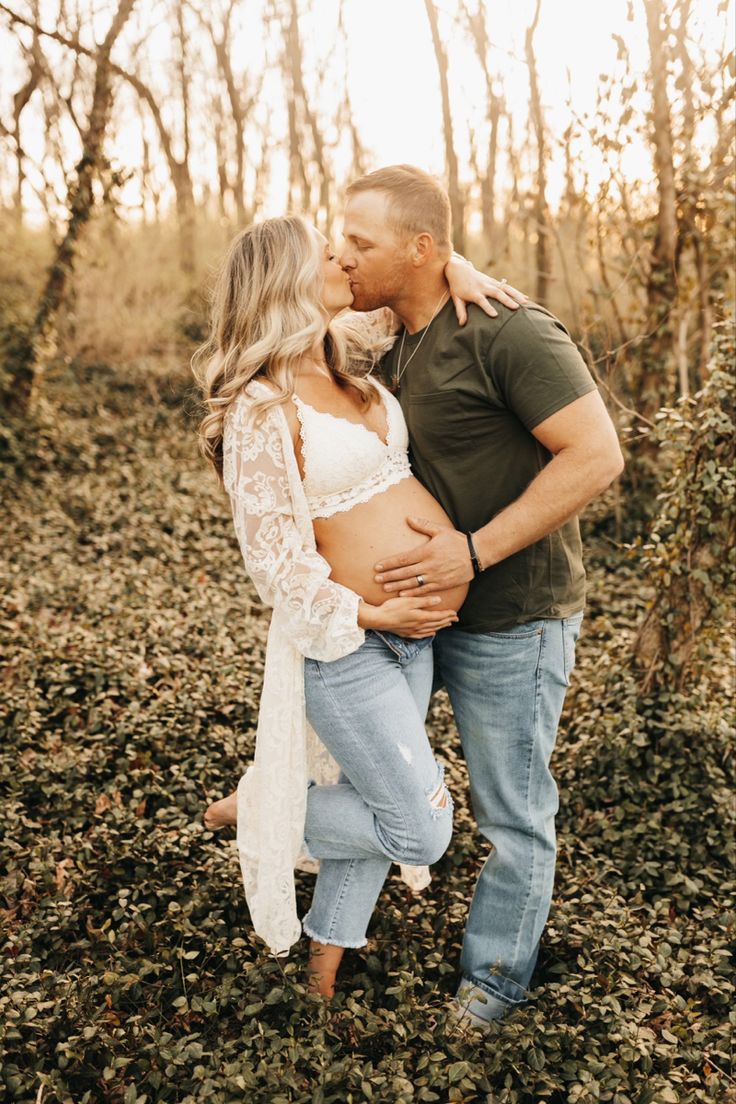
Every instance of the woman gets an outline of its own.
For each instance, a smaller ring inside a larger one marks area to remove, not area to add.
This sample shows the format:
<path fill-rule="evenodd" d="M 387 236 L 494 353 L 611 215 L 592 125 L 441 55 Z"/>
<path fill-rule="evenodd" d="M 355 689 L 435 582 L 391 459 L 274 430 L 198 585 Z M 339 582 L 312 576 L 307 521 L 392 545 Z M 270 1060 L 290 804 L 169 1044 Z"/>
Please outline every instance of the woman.
<path fill-rule="evenodd" d="M 406 428 L 398 401 L 376 380 L 363 373 L 392 340 L 384 312 L 334 321 L 353 302 L 349 281 L 322 235 L 298 216 L 268 220 L 238 235 L 223 266 L 214 295 L 211 338 L 197 357 L 208 410 L 200 429 L 201 446 L 228 490 L 244 562 L 262 599 L 272 610 L 254 760 L 232 795 L 209 806 L 204 821 L 209 828 L 235 822 L 244 883 L 254 929 L 276 954 L 285 954 L 303 930 L 310 936 L 310 988 L 331 997 L 343 948 L 364 946 L 367 925 L 392 860 L 401 864 L 403 878 L 417 890 L 429 882 L 426 866 L 444 854 L 452 831 L 452 801 L 423 727 L 432 684 L 431 637 L 454 621 L 468 586 L 425 597 L 389 599 L 373 579 L 373 565 L 382 555 L 415 546 L 418 535 L 404 521 L 409 514 L 451 525 L 442 507 L 410 473 Z M 516 306 L 494 283 L 457 258 L 445 270 L 454 295 L 484 303 L 487 293 Z M 300 927 L 296 912 L 293 870 L 320 865 L 312 906 Z"/>

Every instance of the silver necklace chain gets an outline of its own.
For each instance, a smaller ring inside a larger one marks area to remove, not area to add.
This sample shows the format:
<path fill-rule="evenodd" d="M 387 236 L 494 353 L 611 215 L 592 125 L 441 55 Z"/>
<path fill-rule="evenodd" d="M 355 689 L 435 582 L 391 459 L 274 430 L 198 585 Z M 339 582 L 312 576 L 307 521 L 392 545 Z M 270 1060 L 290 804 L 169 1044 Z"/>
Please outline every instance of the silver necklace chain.
<path fill-rule="evenodd" d="M 398 390 L 401 378 L 413 358 L 419 349 L 424 338 L 449 293 L 446 289 L 442 295 L 416 346 L 409 356 L 405 364 L 401 367 L 401 359 L 403 352 L 406 333 L 406 327 L 404 327 L 397 357 L 397 369 L 394 374 L 393 381 L 394 390 Z"/>

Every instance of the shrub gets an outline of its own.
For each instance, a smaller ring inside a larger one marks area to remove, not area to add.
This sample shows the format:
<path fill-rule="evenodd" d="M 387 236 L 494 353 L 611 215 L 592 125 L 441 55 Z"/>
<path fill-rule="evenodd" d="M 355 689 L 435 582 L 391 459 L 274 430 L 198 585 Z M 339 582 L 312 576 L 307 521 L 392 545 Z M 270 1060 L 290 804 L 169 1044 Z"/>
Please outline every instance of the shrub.
<path fill-rule="evenodd" d="M 389 878 L 371 925 L 369 947 L 349 954 L 331 1013 L 303 984 L 304 943 L 283 963 L 265 956 L 252 937 L 231 834 L 208 834 L 199 819 L 208 798 L 228 792 L 251 754 L 268 619 L 246 580 L 225 502 L 196 453 L 188 368 L 172 373 L 153 364 L 123 373 L 95 365 L 59 374 L 49 383 L 49 428 L 41 441 L 23 425 L 13 427 L 18 452 L 3 464 L 6 549 L 0 702 L 0 778 L 4 827 L 0 902 L 4 966 L 0 989 L 0 1082 L 9 1100 L 55 1102 L 332 1104 L 484 1101 L 488 1104 L 660 1104 L 726 1100 L 729 1083 L 727 1017 L 734 998 L 726 958 L 730 834 L 726 814 L 727 731 L 720 668 L 705 668 L 697 695 L 646 698 L 629 662 L 631 641 L 647 597 L 627 553 L 593 546 L 589 614 L 556 757 L 561 799 L 557 888 L 528 1007 L 493 1028 L 489 1038 L 462 1037 L 448 1016 L 469 897 L 485 851 L 473 826 L 460 747 L 445 698 L 434 699 L 429 725 L 456 799 L 457 831 L 427 893 L 414 899 L 396 877 Z M 302 915 L 308 906 L 313 878 L 297 875 Z"/>

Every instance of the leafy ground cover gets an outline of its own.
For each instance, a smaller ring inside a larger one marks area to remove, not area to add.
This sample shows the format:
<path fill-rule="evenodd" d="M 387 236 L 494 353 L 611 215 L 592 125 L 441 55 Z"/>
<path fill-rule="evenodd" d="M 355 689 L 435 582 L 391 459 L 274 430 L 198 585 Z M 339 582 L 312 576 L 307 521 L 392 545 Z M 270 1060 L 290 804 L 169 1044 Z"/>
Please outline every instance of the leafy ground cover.
<path fill-rule="evenodd" d="M 728 1026 L 733 993 L 728 954 L 733 902 L 732 831 L 727 787 L 732 749 L 722 665 L 688 698 L 672 693 L 643 699 L 626 659 L 630 638 L 645 605 L 636 563 L 606 537 L 601 519 L 589 542 L 590 607 L 554 764 L 560 787 L 559 862 L 555 897 L 528 1006 L 482 1037 L 462 1037 L 448 1017 L 467 905 L 486 847 L 473 828 L 461 751 L 445 699 L 436 698 L 430 729 L 456 800 L 456 833 L 427 894 L 414 898 L 394 876 L 382 894 L 365 950 L 347 953 L 338 995 L 330 1011 L 302 985 L 306 940 L 285 963 L 269 958 L 252 938 L 231 833 L 209 834 L 199 819 L 208 798 L 228 792 L 251 754 L 268 619 L 243 572 L 226 502 L 195 452 L 195 402 L 185 373 L 147 364 L 122 376 L 102 366 L 70 369 L 49 382 L 43 426 L 2 430 L 4 518 L 0 777 L 4 826 L 1 869 L 0 1097 L 14 1101 L 149 1104 L 154 1101 L 293 1104 L 447 1102 L 667 1104 L 733 1099 Z M 314 879 L 298 874 L 300 905 L 306 912 Z"/>

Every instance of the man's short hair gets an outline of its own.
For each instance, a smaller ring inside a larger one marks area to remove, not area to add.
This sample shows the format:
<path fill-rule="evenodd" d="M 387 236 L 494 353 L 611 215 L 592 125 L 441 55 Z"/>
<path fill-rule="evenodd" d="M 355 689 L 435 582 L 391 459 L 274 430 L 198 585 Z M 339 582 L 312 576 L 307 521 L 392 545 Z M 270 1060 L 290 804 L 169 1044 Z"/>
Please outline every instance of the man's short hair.
<path fill-rule="evenodd" d="M 382 191 L 389 199 L 389 217 L 396 232 L 406 238 L 422 233 L 431 233 L 439 252 L 448 252 L 452 250 L 451 213 L 449 198 L 445 189 L 434 177 L 411 165 L 401 164 L 380 169 L 365 175 L 352 182 L 345 191 L 348 199 L 357 194 L 370 191 Z"/>

